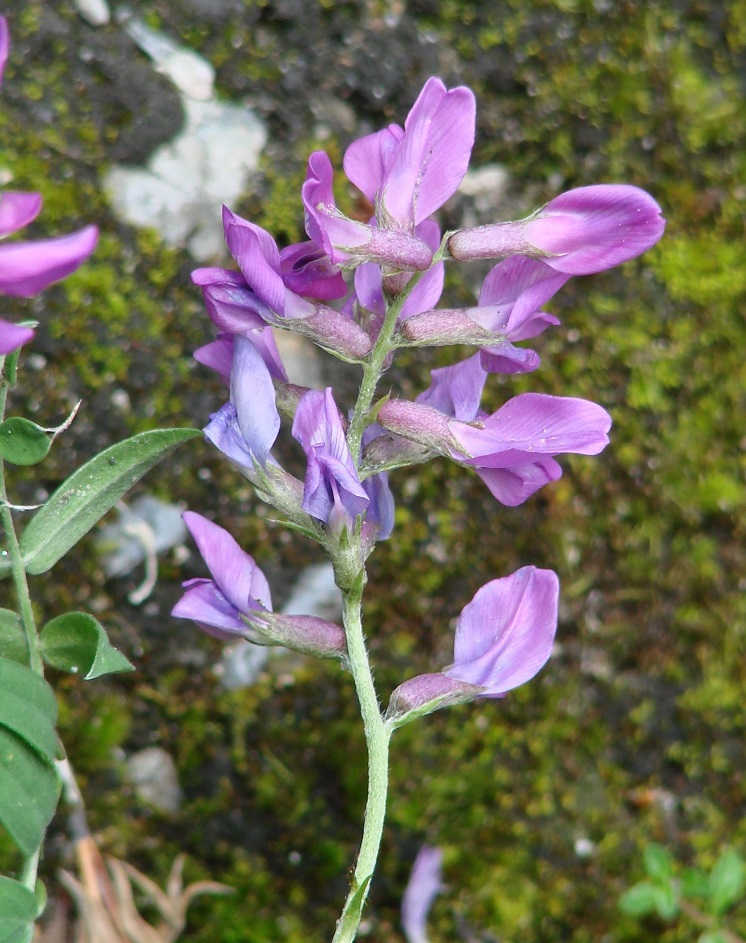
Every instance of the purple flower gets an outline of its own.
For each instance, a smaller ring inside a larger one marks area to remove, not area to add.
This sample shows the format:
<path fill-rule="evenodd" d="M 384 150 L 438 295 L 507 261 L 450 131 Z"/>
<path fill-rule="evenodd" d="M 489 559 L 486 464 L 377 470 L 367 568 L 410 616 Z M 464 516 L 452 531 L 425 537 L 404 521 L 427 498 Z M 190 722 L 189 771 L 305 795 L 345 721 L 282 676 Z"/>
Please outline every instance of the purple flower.
<path fill-rule="evenodd" d="M 357 516 L 363 513 L 369 505 L 369 497 L 360 481 L 346 441 L 341 418 L 333 397 L 331 387 L 323 391 L 310 391 L 302 397 L 296 411 L 291 434 L 302 444 L 307 457 L 307 466 L 302 507 L 309 515 L 328 525 L 332 533 L 339 533 L 346 527 L 350 527 Z"/>
<path fill-rule="evenodd" d="M 94 226 L 89 226 L 69 235 L 50 239 L 11 243 L 0 246 L 0 294 L 28 298 L 40 292 L 53 283 L 72 273 L 94 250 L 98 237 L 98 229 Z M 0 197 L 0 237 L 5 237 L 26 225 L 37 216 L 41 208 L 41 197 L 34 193 L 5 192 Z"/>
<path fill-rule="evenodd" d="M 458 188 L 467 170 L 475 135 L 475 99 L 470 89 L 461 86 L 448 91 L 440 79 L 433 77 L 428 80 L 406 119 L 404 128 L 394 125 L 353 142 L 347 150 L 344 159 L 344 170 L 348 177 L 374 204 L 378 226 L 413 232 L 417 225 L 428 218 L 448 200 Z"/>
<path fill-rule="evenodd" d="M 406 681 L 393 692 L 388 713 L 390 718 L 403 720 L 406 714 L 420 715 L 444 706 L 468 701 L 478 697 L 498 697 L 532 679 L 548 660 L 552 649 L 558 617 L 559 582 L 554 571 L 525 566 L 508 577 L 494 580 L 479 589 L 470 603 L 463 609 L 456 626 L 453 664 L 438 674 L 425 674 Z"/>
<path fill-rule="evenodd" d="M 341 273 L 333 265 L 330 258 L 312 240 L 289 246 L 280 251 L 280 271 L 283 281 L 287 288 L 299 295 L 320 300 L 333 300 L 346 296 L 347 286 Z"/>
<path fill-rule="evenodd" d="M 558 318 L 539 310 L 568 280 L 569 276 L 557 272 L 542 262 L 521 256 L 517 256 L 505 260 L 493 268 L 484 280 L 479 298 L 479 307 L 468 312 L 479 325 L 493 332 L 504 333 L 506 339 L 503 344 L 486 346 L 481 352 L 481 362 L 484 369 L 491 373 L 527 372 L 539 366 L 539 358 L 534 351 L 515 347 L 513 342 L 526 340 L 539 335 L 550 326 L 559 324 Z"/>
<path fill-rule="evenodd" d="M 524 220 L 483 226 L 454 233 L 449 240 L 448 248 L 453 258 L 459 260 L 500 257 L 521 254 L 540 259 L 557 271 L 570 275 L 582 275 L 600 272 L 642 254 L 659 240 L 666 226 L 660 208 L 649 194 L 635 186 L 610 184 L 577 188 L 562 194 Z"/>
<path fill-rule="evenodd" d="M 473 467 L 497 500 L 508 506 L 517 506 L 545 484 L 560 477 L 563 472 L 553 456 L 566 452 L 591 455 L 600 452 L 607 443 L 611 419 L 603 408 L 586 400 L 526 392 L 515 397 L 486 419 L 468 422 L 451 419 L 438 410 L 426 405 L 391 399 L 378 410 L 377 421 L 385 428 L 450 457 L 456 461 Z M 473 395 L 455 393 L 454 406 L 465 409 L 467 403 L 473 404 Z"/>
<path fill-rule="evenodd" d="M 393 496 L 388 483 L 388 475 L 385 471 L 371 475 L 362 482 L 362 486 L 370 502 L 366 511 L 362 532 L 364 538 L 370 538 L 370 544 L 377 540 L 386 540 L 390 535 L 394 526 L 395 509 Z M 372 424 L 366 428 L 362 440 L 363 449 L 380 436 L 386 433 L 378 424 Z"/>
<path fill-rule="evenodd" d="M 218 334 L 216 339 L 193 352 L 195 360 L 216 371 L 225 381 L 229 382 L 233 361 L 234 339 L 239 334 L 249 340 L 259 353 L 272 379 L 288 382 L 288 378 L 277 347 L 272 328 L 264 324 L 260 327 L 235 333 L 223 332 Z"/>
<path fill-rule="evenodd" d="M 508 577 L 494 580 L 482 587 L 462 612 L 457 623 L 454 650 L 454 663 L 442 672 L 449 678 L 479 687 L 483 696 L 498 697 L 530 680 L 544 666 L 551 653 L 558 617 L 559 580 L 553 571 L 527 565 Z"/>
<path fill-rule="evenodd" d="M 193 356 L 197 362 L 217 372 L 226 384 L 230 384 L 230 376 L 233 360 L 233 341 L 234 335 L 229 333 L 220 333 L 215 340 L 195 350 Z"/>
<path fill-rule="evenodd" d="M 355 298 L 359 307 L 367 313 L 367 319 L 370 323 L 369 331 L 372 337 L 376 338 L 386 312 L 386 302 L 384 290 L 384 274 L 381 266 L 375 263 L 364 263 L 355 270 L 354 280 Z M 398 319 L 399 324 L 432 308 L 438 303 L 442 293 L 444 281 L 444 262 L 434 264 L 424 273 L 404 301 Z M 426 220 L 417 227 L 417 234 L 435 252 L 440 243 L 440 231 L 438 225 L 432 220 Z"/>
<path fill-rule="evenodd" d="M 210 318 L 222 331 L 241 333 L 269 324 L 303 333 L 320 345 L 347 359 L 357 360 L 366 356 L 371 346 L 369 336 L 348 317 L 321 302 L 310 300 L 292 289 L 304 289 L 311 297 L 338 298 L 347 290 L 339 273 L 333 271 L 328 261 L 318 249 L 307 243 L 289 247 L 281 253 L 270 234 L 224 207 L 223 218 L 227 246 L 242 271 L 234 272 L 219 268 L 203 268 L 192 272 L 192 280 L 201 286 Z"/>
<path fill-rule="evenodd" d="M 442 867 L 443 853 L 441 848 L 422 846 L 414 862 L 409 880 L 402 899 L 401 911 L 402 925 L 408 943 L 427 943 L 426 924 L 429 911 L 436 896 L 442 889 Z"/>
<path fill-rule="evenodd" d="M 479 406 L 487 375 L 481 364 L 480 355 L 476 354 L 471 357 L 454 365 L 443 368 L 438 368 L 431 371 L 431 383 L 427 390 L 417 396 L 416 402 L 433 408 L 444 414 L 465 422 L 470 422 L 477 418 L 480 412 Z"/>
<path fill-rule="evenodd" d="M 93 252 L 98 238 L 98 229 L 94 226 L 89 226 L 71 235 L 51 239 L 16 243 L 0 246 L 0 294 L 28 298 L 40 292 L 53 283 L 69 275 Z M 42 201 L 38 193 L 6 192 L 0 195 L 0 238 L 13 233 L 35 219 L 41 209 Z M 6 17 L 0 17 L 0 83 L 7 60 L 10 42 Z"/>
<path fill-rule="evenodd" d="M 266 464 L 280 428 L 280 419 L 276 403 L 272 375 L 260 351 L 249 338 L 242 335 L 234 335 L 230 381 L 230 402 L 214 415 L 205 430 L 206 437 L 229 458 L 244 468 L 252 469 L 255 463 Z M 217 352 L 220 359 L 225 354 Z M 221 369 L 224 361 L 219 359 Z"/>
<path fill-rule="evenodd" d="M 427 244 L 415 236 L 401 231 L 363 223 L 349 218 L 337 208 L 332 190 L 333 168 L 325 151 L 316 151 L 309 158 L 306 180 L 302 188 L 302 197 L 305 210 L 306 230 L 313 241 L 320 246 L 335 264 L 372 261 L 384 264 L 393 269 L 407 271 L 427 269 L 431 263 L 433 253 Z"/>
<path fill-rule="evenodd" d="M 0 356 L 6 355 L 16 350 L 30 340 L 34 335 L 34 330 L 28 327 L 16 325 L 0 318 Z"/>
<path fill-rule="evenodd" d="M 228 640 L 247 631 L 247 624 L 240 618 L 258 610 L 272 610 L 271 596 L 267 580 L 251 556 L 241 549 L 235 540 L 227 531 L 195 512 L 185 512 L 183 516 L 213 579 L 197 578 L 183 583 L 187 590 L 171 612 L 175 617 L 192 619 L 211 635 L 223 640 Z"/>
<path fill-rule="evenodd" d="M 199 578 L 188 580 L 183 585 L 186 591 L 171 611 L 174 617 L 192 619 L 207 633 L 219 639 L 228 641 L 240 636 L 260 644 L 281 644 L 299 651 L 323 657 L 345 657 L 346 643 L 343 630 L 339 626 L 316 617 L 273 614 L 270 591 L 266 578 L 251 556 L 244 551 L 227 531 L 195 512 L 185 512 L 183 517 L 211 574 L 211 579 Z"/>
<path fill-rule="evenodd" d="M 570 277 L 555 271 L 543 262 L 522 256 L 515 256 L 501 262 L 490 271 L 482 286 L 477 307 L 455 310 L 438 310 L 426 311 L 411 318 L 402 327 L 402 336 L 418 345 L 441 345 L 467 342 L 482 345 L 481 358 L 482 367 L 489 373 L 524 373 L 536 369 L 541 362 L 534 350 L 516 347 L 513 342 L 529 339 L 541 333 L 548 327 L 560 323 L 553 315 L 539 310 Z M 498 335 L 497 342 L 487 343 L 490 334 Z"/>

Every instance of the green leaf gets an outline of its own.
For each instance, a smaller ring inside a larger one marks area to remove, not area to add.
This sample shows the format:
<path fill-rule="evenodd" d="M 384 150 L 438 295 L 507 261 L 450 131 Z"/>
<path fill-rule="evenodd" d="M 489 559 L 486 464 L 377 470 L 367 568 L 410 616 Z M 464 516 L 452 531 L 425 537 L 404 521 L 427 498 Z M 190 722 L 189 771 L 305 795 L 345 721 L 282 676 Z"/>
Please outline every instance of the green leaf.
<path fill-rule="evenodd" d="M 662 919 L 667 920 L 673 919 L 678 913 L 679 908 L 677 892 L 673 882 L 666 886 L 654 886 L 654 892 L 655 910 Z"/>
<path fill-rule="evenodd" d="M 709 899 L 711 912 L 720 916 L 742 897 L 746 888 L 746 867 L 742 858 L 736 851 L 730 850 L 723 853 L 716 862 L 709 876 Z"/>
<path fill-rule="evenodd" d="M 0 875 L 0 943 L 24 943 L 31 940 L 33 929 L 33 924 L 36 918 L 38 909 L 36 897 L 28 888 L 16 881 Z"/>
<path fill-rule="evenodd" d="M 107 449 L 83 465 L 69 477 L 34 516 L 24 531 L 20 543 L 26 569 L 31 574 L 39 574 L 47 571 L 73 547 L 116 503 L 131 487 L 176 446 L 202 434 L 198 429 L 174 429 L 170 430 L 151 430 L 134 436 Z"/>
<path fill-rule="evenodd" d="M 40 845 L 58 802 L 59 784 L 55 769 L 23 740 L 5 728 L 0 726 L 0 821 L 26 857 L 32 855 Z"/>
<path fill-rule="evenodd" d="M 684 896 L 688 898 L 709 898 L 709 878 L 702 870 L 691 868 L 687 868 L 683 873 L 681 879 L 681 889 Z"/>
<path fill-rule="evenodd" d="M 29 664 L 29 658 L 27 642 L 20 618 L 15 612 L 5 609 L 0 609 L 0 658 L 6 658 L 25 665 Z"/>
<path fill-rule="evenodd" d="M 105 674 L 134 670 L 133 666 L 124 655 L 112 646 L 102 625 L 92 616 L 83 612 L 72 612 L 57 617 L 46 624 L 40 635 L 41 654 L 46 662 L 57 669 L 80 675 L 87 681 Z"/>
<path fill-rule="evenodd" d="M 646 874 L 652 881 L 664 884 L 669 881 L 673 874 L 673 859 L 669 851 L 664 846 L 653 843 L 646 846 L 643 853 L 643 860 Z"/>
<path fill-rule="evenodd" d="M 31 421 L 21 417 L 11 417 L 0 423 L 0 458 L 13 464 L 25 466 L 36 464 L 46 457 L 51 447 L 51 438 L 44 429 Z"/>
<path fill-rule="evenodd" d="M 655 910 L 655 887 L 648 882 L 640 882 L 627 890 L 619 899 L 619 908 L 626 915 L 637 918 L 646 916 Z"/>
<path fill-rule="evenodd" d="M 0 661 L 0 729 L 5 728 L 18 736 L 50 763 L 54 762 L 57 750 L 57 737 L 55 731 L 57 707 L 53 691 L 47 682 L 29 668 L 3 657 Z"/>

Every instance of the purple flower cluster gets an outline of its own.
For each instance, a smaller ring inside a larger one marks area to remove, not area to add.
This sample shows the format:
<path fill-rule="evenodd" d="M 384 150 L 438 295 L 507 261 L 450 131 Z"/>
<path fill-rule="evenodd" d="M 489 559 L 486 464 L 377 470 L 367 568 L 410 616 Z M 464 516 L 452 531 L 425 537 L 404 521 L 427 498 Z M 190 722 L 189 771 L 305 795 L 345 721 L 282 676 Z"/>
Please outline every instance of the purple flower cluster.
<path fill-rule="evenodd" d="M 488 374 L 530 373 L 540 365 L 537 352 L 519 345 L 560 322 L 543 308 L 571 276 L 597 273 L 641 254 L 659 239 L 665 226 L 658 205 L 646 192 L 628 185 L 589 186 L 563 193 L 525 219 L 442 234 L 434 215 L 458 188 L 468 168 L 475 134 L 475 99 L 468 88 L 447 89 L 438 78 L 429 78 L 402 127 L 395 124 L 351 143 L 343 159 L 346 176 L 369 200 L 374 212 L 368 221 L 347 217 L 335 203 L 331 160 L 323 150 L 310 155 L 302 196 L 308 242 L 279 249 L 270 233 L 224 208 L 225 242 L 239 269 L 203 268 L 193 273 L 219 335 L 195 355 L 229 382 L 230 400 L 211 420 L 205 435 L 255 482 L 263 497 L 285 510 L 296 500 L 311 532 L 335 558 L 355 538 L 363 548 L 360 566 L 376 539 L 386 539 L 393 526 L 393 504 L 386 471 L 439 454 L 474 470 L 499 502 L 514 507 L 563 473 L 556 457 L 564 453 L 597 454 L 607 445 L 611 419 L 602 407 L 585 400 L 534 393 L 519 394 L 490 415 L 479 404 Z M 525 566 L 512 576 L 486 584 L 463 611 L 457 625 L 454 664 L 439 675 L 423 675 L 398 687 L 389 712 L 396 722 L 441 705 L 480 696 L 499 696 L 533 676 L 549 656 L 557 618 L 558 583 L 554 573 Z M 365 382 L 377 383 L 398 347 L 470 344 L 479 351 L 462 362 L 432 372 L 431 385 L 412 402 L 390 397 L 375 403 L 362 395 L 349 418 L 340 412 L 331 390 L 306 390 L 290 385 L 272 334 L 273 327 L 301 333 L 339 358 L 363 366 Z M 244 576 L 241 601 L 227 582 L 210 541 L 225 542 L 203 528 L 202 550 L 214 579 L 191 587 L 175 611 L 225 634 L 244 630 L 256 609 Z M 500 259 L 485 278 L 476 305 L 463 309 L 439 308 L 445 262 Z M 292 434 L 306 454 L 305 479 L 295 489 L 272 455 L 283 411 L 292 417 Z M 210 621 L 206 595 L 220 594 L 219 612 L 230 610 L 232 623 Z M 200 600 L 199 619 L 185 601 Z"/>
<path fill-rule="evenodd" d="M 93 252 L 98 238 L 96 226 L 88 226 L 77 232 L 59 238 L 4 244 L 0 246 L 0 294 L 28 298 L 39 293 L 51 284 L 69 275 Z M 0 194 L 0 239 L 13 234 L 33 221 L 39 214 L 42 204 L 41 196 L 37 193 L 6 191 Z M 30 340 L 34 332 L 30 327 L 19 325 L 0 319 L 0 356 L 10 353 Z M 0 83 L 2 78 L 9 51 L 9 33 L 6 19 L 0 16 Z"/>

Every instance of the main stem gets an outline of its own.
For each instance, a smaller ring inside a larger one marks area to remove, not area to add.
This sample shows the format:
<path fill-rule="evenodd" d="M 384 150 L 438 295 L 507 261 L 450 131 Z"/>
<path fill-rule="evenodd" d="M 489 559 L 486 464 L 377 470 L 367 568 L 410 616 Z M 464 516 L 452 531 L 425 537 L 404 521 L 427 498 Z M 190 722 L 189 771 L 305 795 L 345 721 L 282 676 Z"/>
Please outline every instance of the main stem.
<path fill-rule="evenodd" d="M 365 643 L 361 617 L 362 593 L 364 574 L 360 578 L 352 589 L 344 594 L 343 620 L 347 637 L 348 657 L 358 696 L 364 726 L 368 755 L 368 793 L 365 814 L 363 835 L 350 889 L 332 943 L 352 943 L 355 938 L 378 856 L 385 818 L 387 801 L 390 729 L 384 722 L 379 706 Z"/>
<path fill-rule="evenodd" d="M 379 853 L 386 811 L 389 771 L 389 744 L 392 730 L 384 721 L 379 705 L 367 651 L 362 623 L 362 595 L 365 582 L 365 572 L 363 567 L 352 586 L 343 590 L 343 618 L 347 642 L 349 664 L 358 696 L 368 752 L 368 791 L 362 840 L 349 892 L 333 938 L 333 943 L 352 943 L 355 939 Z M 386 359 L 395 346 L 392 340 L 404 302 L 421 276 L 416 273 L 401 296 L 388 306 L 385 318 L 367 362 L 363 366 L 363 376 L 347 434 L 348 447 L 357 467 L 360 460 L 362 440 L 379 380 L 385 368 Z M 349 559 L 363 561 L 360 532 L 350 536 Z"/>

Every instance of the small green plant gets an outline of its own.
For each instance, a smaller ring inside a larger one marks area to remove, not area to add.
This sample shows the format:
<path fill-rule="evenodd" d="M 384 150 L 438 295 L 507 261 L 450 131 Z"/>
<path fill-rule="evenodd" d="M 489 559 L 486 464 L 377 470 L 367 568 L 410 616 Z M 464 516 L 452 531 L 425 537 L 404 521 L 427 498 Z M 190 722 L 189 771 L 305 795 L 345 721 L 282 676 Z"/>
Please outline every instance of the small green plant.
<path fill-rule="evenodd" d="M 736 850 L 728 850 L 722 853 L 708 873 L 699 868 L 680 869 L 670 851 L 661 845 L 653 843 L 644 848 L 643 860 L 647 879 L 632 886 L 620 897 L 619 906 L 623 914 L 640 919 L 655 914 L 664 921 L 674 921 L 683 917 L 703 929 L 696 943 L 742 943 L 742 938 L 724 925 L 726 915 L 746 895 L 746 862 Z"/>

